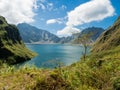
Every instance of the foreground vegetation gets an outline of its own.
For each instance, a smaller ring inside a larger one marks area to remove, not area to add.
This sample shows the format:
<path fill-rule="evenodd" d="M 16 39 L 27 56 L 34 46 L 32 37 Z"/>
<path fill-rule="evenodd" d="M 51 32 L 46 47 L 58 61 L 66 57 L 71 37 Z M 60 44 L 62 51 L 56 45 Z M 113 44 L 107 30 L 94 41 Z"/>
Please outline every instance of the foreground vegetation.
<path fill-rule="evenodd" d="M 51 70 L 47 69 L 40 69 L 33 67 L 31 68 L 26 66 L 19 69 L 15 69 L 17 68 L 10 66 L 5 65 L 7 64 L 2 64 L 0 67 L 0 90 L 120 90 L 120 46 L 116 47 L 116 48 L 98 53 L 92 53 L 92 54 L 87 56 L 86 61 L 82 60 L 82 59 L 78 62 L 71 65 L 72 66 L 64 67 L 60 67 L 56 69 Z"/>
<path fill-rule="evenodd" d="M 92 49 L 92 53 L 84 58 L 84 57 L 78 62 L 71 65 L 67 67 L 59 67 L 55 69 L 49 70 L 51 69 L 39 69 L 35 67 L 29 67 L 25 66 L 18 69 L 12 66 L 9 66 L 6 64 L 1 63 L 0 66 L 0 90 L 120 90 L 120 16 L 113 26 L 111 26 L 109 30 L 105 31 L 102 35 L 98 40 Z M 15 42 L 14 46 L 6 46 L 9 44 L 4 44 L 10 52 L 14 52 L 15 50 L 15 55 L 20 56 L 18 55 L 22 56 L 28 53 L 19 53 L 25 51 L 20 49 L 19 45 L 15 46 L 16 43 Z M 5 56 L 6 55 L 1 55 L 0 53 L 1 56 Z M 14 49 L 17 48 L 17 50 Z M 18 49 L 18 53 L 17 51 Z"/>

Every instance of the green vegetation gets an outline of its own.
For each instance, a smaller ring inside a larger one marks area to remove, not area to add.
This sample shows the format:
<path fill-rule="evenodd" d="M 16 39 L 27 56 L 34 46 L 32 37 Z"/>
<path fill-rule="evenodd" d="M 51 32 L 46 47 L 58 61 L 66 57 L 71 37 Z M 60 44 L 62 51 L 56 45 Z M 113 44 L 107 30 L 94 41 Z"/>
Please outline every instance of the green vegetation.
<path fill-rule="evenodd" d="M 84 34 L 80 36 L 76 39 L 74 41 L 75 44 L 77 41 L 77 44 L 81 44 L 82 45 L 84 49 L 83 56 L 84 62 L 86 59 L 86 57 L 88 48 L 93 42 L 91 38 L 91 36 L 94 34 L 92 33 L 87 33 L 89 34 Z"/>
<path fill-rule="evenodd" d="M 119 46 L 114 49 L 102 52 L 96 54 L 93 53 L 87 57 L 85 62 L 84 59 L 67 67 L 60 67 L 57 69 L 50 70 L 44 69 L 38 69 L 34 67 L 30 68 L 31 67 L 24 67 L 17 70 L 13 67 L 7 66 L 5 65 L 1 66 L 0 71 L 0 89 L 7 88 L 5 89 L 12 90 L 19 90 L 23 89 L 28 90 L 99 90 L 97 89 L 104 90 L 111 90 L 116 89 L 114 90 L 119 90 L 120 86 L 120 46 Z"/>
<path fill-rule="evenodd" d="M 115 23 L 110 27 L 108 28 L 110 29 L 106 30 L 96 42 L 96 43 L 93 48 L 92 51 L 94 52 L 98 52 L 99 50 L 99 52 L 103 50 L 107 50 L 115 47 L 119 45 L 120 45 L 120 16 Z"/>
<path fill-rule="evenodd" d="M 70 87 L 68 83 L 64 81 L 62 77 L 57 70 L 52 70 L 42 69 L 38 69 L 34 67 L 30 68 L 31 67 L 25 67 L 21 68 L 18 70 L 17 71 L 14 67 L 10 67 L 6 65 L 3 65 L 0 69 L 1 69 L 0 72 L 0 90 L 4 89 L 11 90 L 19 90 L 23 89 L 28 90 L 62 90 L 60 89 L 65 90 L 64 88 L 68 88 L 68 90 L 69 90 Z"/>
<path fill-rule="evenodd" d="M 94 46 L 90 55 L 86 56 L 86 60 L 84 60 L 84 57 L 78 62 L 71 65 L 67 67 L 59 67 L 56 69 L 51 70 L 49 69 L 40 69 L 33 67 L 27 67 L 27 66 L 17 69 L 15 67 L 9 66 L 5 64 L 1 64 L 0 67 L 0 89 L 3 90 L 120 90 L 120 42 L 119 44 L 120 39 L 119 35 L 120 27 L 119 29 L 120 23 L 120 18 L 119 18 L 112 27 L 102 35 L 100 39 L 98 39 L 98 40 Z M 14 51 L 15 50 L 11 47 L 7 50 L 12 51 Z M 15 53 L 18 55 L 21 53 Z M 115 36 L 111 37 L 113 36 L 111 35 L 117 35 Z M 107 45 L 106 42 L 109 42 Z M 107 32 L 107 36 L 106 34 Z M 98 44 L 98 48 L 97 46 Z"/>
<path fill-rule="evenodd" d="M 19 33 L 19 32 L 16 26 L 14 25 L 12 25 L 8 24 L 4 17 L 0 16 L 0 59 L 1 59 L 0 61 L 6 63 L 10 64 L 14 64 L 28 60 L 29 60 L 36 55 L 36 54 L 27 49 L 22 41 L 20 36 Z"/>

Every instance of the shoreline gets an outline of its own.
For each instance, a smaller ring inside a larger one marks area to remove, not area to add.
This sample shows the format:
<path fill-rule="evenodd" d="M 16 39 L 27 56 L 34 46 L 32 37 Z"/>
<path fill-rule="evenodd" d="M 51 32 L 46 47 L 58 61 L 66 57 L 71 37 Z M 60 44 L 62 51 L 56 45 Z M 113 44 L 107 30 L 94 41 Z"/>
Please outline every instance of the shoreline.
<path fill-rule="evenodd" d="M 79 46 L 83 46 L 80 44 L 66 43 L 62 44 L 63 43 L 23 43 L 26 45 L 68 45 Z"/>

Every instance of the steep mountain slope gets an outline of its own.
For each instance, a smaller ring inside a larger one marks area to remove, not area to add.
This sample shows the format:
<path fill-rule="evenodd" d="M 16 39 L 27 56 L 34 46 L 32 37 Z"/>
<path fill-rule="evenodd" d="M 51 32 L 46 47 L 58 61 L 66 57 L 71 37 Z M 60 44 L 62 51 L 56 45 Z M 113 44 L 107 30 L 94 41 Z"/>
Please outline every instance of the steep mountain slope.
<path fill-rule="evenodd" d="M 83 30 L 79 33 L 74 35 L 74 39 L 76 39 L 72 42 L 75 43 L 79 43 L 79 38 L 83 36 L 85 34 L 90 35 L 90 39 L 95 42 L 97 39 L 105 30 L 101 28 L 97 27 L 91 27 L 87 28 Z M 76 37 L 75 38 L 75 36 L 76 36 Z"/>
<path fill-rule="evenodd" d="M 17 26 L 19 30 L 20 34 L 22 38 L 25 43 L 58 43 L 60 40 L 57 36 L 47 31 L 39 29 L 35 27 L 25 23 L 20 23 L 22 24 L 18 24 Z"/>
<path fill-rule="evenodd" d="M 25 23 L 20 23 L 22 24 L 18 24 L 17 26 L 19 30 L 20 34 L 22 38 L 25 43 L 70 43 L 80 35 L 82 35 L 86 33 L 87 34 L 93 32 L 91 33 L 95 32 L 94 33 L 91 37 L 93 41 L 94 40 L 95 41 L 104 30 L 102 28 L 92 27 L 84 29 L 81 33 L 66 37 L 62 37 L 60 38 L 57 36 L 47 31 L 39 29 L 35 27 Z"/>
<path fill-rule="evenodd" d="M 110 49 L 116 47 L 120 45 L 120 17 L 119 17 L 114 24 L 110 27 L 109 28 L 107 31 L 105 31 L 97 41 L 94 46 L 92 50 L 94 52 L 96 52 Z"/>
<path fill-rule="evenodd" d="M 61 37 L 59 43 L 63 43 L 62 44 L 66 43 L 70 43 L 75 39 L 73 35 L 71 36 L 65 37 Z"/>
<path fill-rule="evenodd" d="M 34 55 L 34 53 L 33 53 L 27 49 L 23 43 L 19 34 L 19 32 L 16 26 L 14 25 L 12 25 L 8 24 L 4 17 L 0 16 L 0 60 L 7 63 L 12 64 L 18 63 L 23 61 L 31 59 Z"/>
<path fill-rule="evenodd" d="M 12 67 L 1 65 L 0 68 L 0 81 L 1 79 L 0 85 L 0 89 L 3 90 L 7 89 L 10 90 L 22 90 L 20 89 L 31 90 L 120 90 L 120 46 L 119 39 L 120 41 L 119 32 L 119 26 L 120 18 L 118 18 L 118 19 L 113 26 L 111 26 L 109 30 L 104 32 L 101 36 L 101 37 L 97 42 L 96 47 L 92 47 L 96 49 L 103 45 L 105 46 L 103 47 L 111 46 L 109 48 L 97 51 L 97 53 L 91 52 L 86 58 L 86 60 L 83 60 L 83 58 L 78 62 L 66 67 L 60 67 L 53 70 L 44 69 L 40 69 L 33 67 L 32 69 L 31 67 L 21 68 L 17 70 Z M 109 40 L 111 37 L 112 36 L 112 40 L 116 40 L 111 43 L 106 44 L 107 46 L 104 45 L 104 43 L 109 41 Z M 108 32 L 106 36 L 104 38 L 103 35 L 107 32 Z M 99 40 L 103 40 L 104 42 L 99 41 Z M 112 35 L 113 35 L 117 35 L 113 37 Z M 97 43 L 100 42 L 102 43 Z"/>
<path fill-rule="evenodd" d="M 74 42 L 74 39 L 75 40 L 82 36 L 84 34 L 92 34 L 91 37 L 92 40 L 95 41 L 96 41 L 96 40 L 101 34 L 102 32 L 103 34 L 104 30 L 103 28 L 95 27 L 91 27 L 84 29 L 79 33 L 71 35 L 73 36 L 63 37 L 60 39 L 61 43 L 68 43 L 73 42 L 73 43 L 77 43 L 79 42 Z"/>
<path fill-rule="evenodd" d="M 104 31 L 104 29 L 103 28 L 95 27 L 90 27 L 85 29 L 80 33 L 79 37 L 80 36 L 84 34 L 90 34 L 91 32 L 92 36 L 91 34 L 91 38 L 93 41 L 97 41 L 96 40 Z"/>

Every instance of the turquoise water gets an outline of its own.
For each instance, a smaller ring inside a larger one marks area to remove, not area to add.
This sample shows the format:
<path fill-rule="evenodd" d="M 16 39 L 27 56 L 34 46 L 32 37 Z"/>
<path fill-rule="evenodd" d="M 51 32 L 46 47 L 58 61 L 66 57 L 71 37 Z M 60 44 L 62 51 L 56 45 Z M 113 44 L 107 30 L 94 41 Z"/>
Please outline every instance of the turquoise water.
<path fill-rule="evenodd" d="M 33 64 L 38 67 L 51 68 L 56 67 L 58 65 L 69 65 L 73 63 L 78 61 L 82 55 L 83 49 L 83 47 L 76 45 L 72 45 L 56 44 L 26 44 L 27 47 L 31 50 L 39 54 L 37 55 L 39 56 L 37 56 L 29 61 L 28 61 L 22 64 L 30 64 L 34 65 Z"/>

